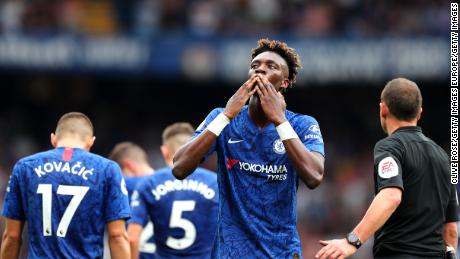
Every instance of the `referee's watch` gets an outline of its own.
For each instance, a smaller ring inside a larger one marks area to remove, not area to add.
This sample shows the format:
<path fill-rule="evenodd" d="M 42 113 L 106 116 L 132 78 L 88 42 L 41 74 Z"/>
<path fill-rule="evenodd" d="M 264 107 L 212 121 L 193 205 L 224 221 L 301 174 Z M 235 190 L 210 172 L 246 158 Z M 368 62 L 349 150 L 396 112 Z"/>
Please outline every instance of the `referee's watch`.
<path fill-rule="evenodd" d="M 346 239 L 348 243 L 354 246 L 358 249 L 359 249 L 362 244 L 361 240 L 359 238 L 354 232 L 350 232 L 347 236 Z"/>

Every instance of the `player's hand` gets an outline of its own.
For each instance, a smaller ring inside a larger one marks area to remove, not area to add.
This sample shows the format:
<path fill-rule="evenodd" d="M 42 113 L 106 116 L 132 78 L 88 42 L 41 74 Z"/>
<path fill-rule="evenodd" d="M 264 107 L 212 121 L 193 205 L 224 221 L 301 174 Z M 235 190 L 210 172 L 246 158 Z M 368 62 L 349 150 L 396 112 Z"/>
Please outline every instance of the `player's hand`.
<path fill-rule="evenodd" d="M 246 103 L 250 97 L 254 94 L 256 90 L 254 86 L 256 82 L 255 77 L 256 79 L 255 74 L 244 83 L 228 101 L 224 110 L 224 115 L 228 117 L 229 119 L 233 119 L 240 111 L 242 108 Z"/>
<path fill-rule="evenodd" d="M 352 255 L 357 251 L 356 247 L 348 243 L 346 239 L 336 239 L 332 240 L 328 240 L 324 241 L 322 240 L 318 241 L 324 246 L 321 250 L 319 250 L 315 256 L 316 258 L 325 259 L 343 259 L 348 257 Z"/>
<path fill-rule="evenodd" d="M 268 79 L 262 76 L 256 76 L 257 84 L 256 90 L 257 90 L 262 108 L 269 121 L 273 122 L 277 126 L 282 123 L 286 121 L 285 113 L 286 107 L 286 103 L 283 95 L 275 89 L 275 88 L 268 80 Z"/>

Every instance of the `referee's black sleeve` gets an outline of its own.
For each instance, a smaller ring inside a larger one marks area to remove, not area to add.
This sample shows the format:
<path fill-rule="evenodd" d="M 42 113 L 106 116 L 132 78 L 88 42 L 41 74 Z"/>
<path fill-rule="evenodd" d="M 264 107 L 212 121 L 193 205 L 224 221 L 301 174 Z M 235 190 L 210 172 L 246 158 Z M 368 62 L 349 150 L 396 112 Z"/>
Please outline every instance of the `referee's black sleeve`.
<path fill-rule="evenodd" d="M 457 194 L 456 189 L 454 185 L 451 185 L 450 192 L 450 197 L 448 205 L 446 211 L 446 222 L 454 222 L 459 221 L 459 207 Z"/>
<path fill-rule="evenodd" d="M 377 143 L 374 148 L 374 174 L 376 182 L 376 193 L 385 188 L 391 187 L 395 187 L 399 188 L 404 192 L 404 185 L 402 175 L 402 166 L 401 162 L 404 161 L 404 152 L 402 144 L 398 140 L 391 138 L 385 138 Z"/>

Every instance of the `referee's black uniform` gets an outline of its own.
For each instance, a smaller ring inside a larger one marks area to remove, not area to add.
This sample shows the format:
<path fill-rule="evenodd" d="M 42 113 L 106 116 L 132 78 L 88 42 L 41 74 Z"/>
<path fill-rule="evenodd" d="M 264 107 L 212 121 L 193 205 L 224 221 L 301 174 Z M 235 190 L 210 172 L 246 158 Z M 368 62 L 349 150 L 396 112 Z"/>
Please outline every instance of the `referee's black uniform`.
<path fill-rule="evenodd" d="M 387 187 L 397 187 L 403 191 L 401 204 L 381 228 L 375 234 L 374 247 L 373 251 L 376 259 L 385 258 L 444 258 L 445 246 L 442 233 L 444 223 L 458 221 L 458 204 L 455 186 L 450 183 L 450 167 L 449 158 L 443 149 L 423 134 L 419 126 L 400 127 L 388 137 L 378 142 L 374 149 L 374 162 L 375 194 Z"/>

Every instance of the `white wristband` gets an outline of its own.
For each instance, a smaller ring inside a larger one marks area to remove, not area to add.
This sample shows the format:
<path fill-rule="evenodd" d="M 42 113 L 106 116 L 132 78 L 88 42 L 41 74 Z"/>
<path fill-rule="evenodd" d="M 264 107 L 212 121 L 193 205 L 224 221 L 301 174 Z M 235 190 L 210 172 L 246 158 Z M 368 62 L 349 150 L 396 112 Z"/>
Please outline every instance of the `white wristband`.
<path fill-rule="evenodd" d="M 217 136 L 219 136 L 223 129 L 230 123 L 230 119 L 227 116 L 226 117 L 222 111 L 207 127 L 207 131 L 208 130 L 212 132 Z"/>
<path fill-rule="evenodd" d="M 276 129 L 282 141 L 295 138 L 299 138 L 297 134 L 287 120 L 276 127 Z"/>

